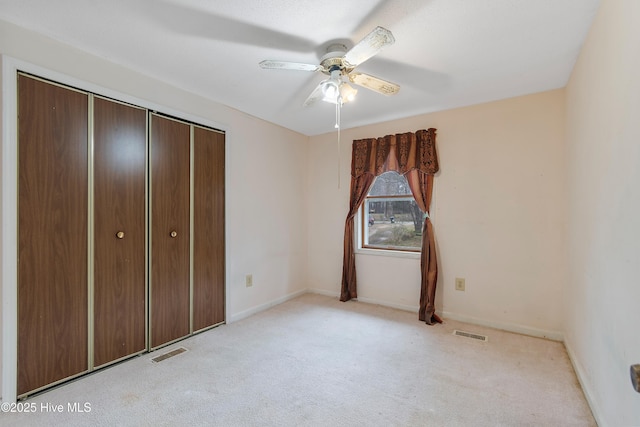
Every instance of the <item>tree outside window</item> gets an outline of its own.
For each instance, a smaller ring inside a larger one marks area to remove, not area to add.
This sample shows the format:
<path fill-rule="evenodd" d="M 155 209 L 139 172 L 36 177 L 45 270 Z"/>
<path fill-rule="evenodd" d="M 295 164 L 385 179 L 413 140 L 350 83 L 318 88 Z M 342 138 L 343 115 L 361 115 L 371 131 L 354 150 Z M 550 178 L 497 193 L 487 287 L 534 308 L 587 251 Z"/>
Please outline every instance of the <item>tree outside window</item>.
<path fill-rule="evenodd" d="M 422 231 L 425 215 L 418 206 L 413 197 L 405 176 L 393 171 L 380 174 L 374 182 L 361 208 L 362 239 L 360 243 L 361 248 L 407 251 L 421 251 Z"/>

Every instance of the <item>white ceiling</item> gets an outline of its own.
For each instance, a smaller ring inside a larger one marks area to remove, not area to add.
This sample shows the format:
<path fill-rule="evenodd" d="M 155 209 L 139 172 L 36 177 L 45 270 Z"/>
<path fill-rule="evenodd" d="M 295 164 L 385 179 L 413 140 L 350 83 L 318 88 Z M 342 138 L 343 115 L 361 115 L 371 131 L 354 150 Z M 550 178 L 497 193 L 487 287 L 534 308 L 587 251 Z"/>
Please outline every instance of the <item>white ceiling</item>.
<path fill-rule="evenodd" d="M 0 19 L 22 26 L 223 104 L 307 135 L 314 135 L 333 131 L 335 112 L 333 105 L 322 102 L 302 108 L 303 101 L 325 76 L 321 73 L 262 69 L 257 65 L 263 58 L 316 64 L 330 41 L 341 41 L 350 48 L 378 25 L 391 30 L 397 42 L 360 66 L 357 70 L 401 84 L 400 92 L 390 98 L 360 87 L 356 101 L 342 108 L 342 127 L 346 128 L 563 87 L 568 79 L 599 3 L 595 0 L 247 0 L 222 1 L 201 0 L 0 0 Z"/>

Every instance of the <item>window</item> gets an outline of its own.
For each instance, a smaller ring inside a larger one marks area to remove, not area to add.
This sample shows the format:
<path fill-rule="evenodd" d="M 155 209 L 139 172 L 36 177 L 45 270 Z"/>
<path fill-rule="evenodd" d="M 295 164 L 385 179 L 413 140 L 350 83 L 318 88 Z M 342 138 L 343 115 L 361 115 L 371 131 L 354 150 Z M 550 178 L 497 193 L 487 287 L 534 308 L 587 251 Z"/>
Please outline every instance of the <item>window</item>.
<path fill-rule="evenodd" d="M 405 176 L 400 175 L 396 172 L 390 171 L 379 175 L 375 180 L 360 210 L 360 248 L 419 252 L 421 249 L 422 231 L 425 215 L 418 206 L 413 197 Z"/>

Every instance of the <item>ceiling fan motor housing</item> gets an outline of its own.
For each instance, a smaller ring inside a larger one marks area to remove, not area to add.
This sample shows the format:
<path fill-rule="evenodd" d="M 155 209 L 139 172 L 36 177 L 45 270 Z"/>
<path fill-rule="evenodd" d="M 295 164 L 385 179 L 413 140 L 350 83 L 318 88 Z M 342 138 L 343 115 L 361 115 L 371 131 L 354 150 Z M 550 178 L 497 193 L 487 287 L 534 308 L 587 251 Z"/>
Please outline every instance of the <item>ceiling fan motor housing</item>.
<path fill-rule="evenodd" d="M 346 46 L 343 44 L 332 44 L 327 47 L 327 53 L 320 58 L 320 65 L 323 67 L 322 72 L 328 75 L 330 75 L 332 71 L 339 70 L 343 71 L 344 73 L 348 73 L 352 71 L 354 67 L 347 68 L 344 63 L 343 58 L 347 50 Z"/>

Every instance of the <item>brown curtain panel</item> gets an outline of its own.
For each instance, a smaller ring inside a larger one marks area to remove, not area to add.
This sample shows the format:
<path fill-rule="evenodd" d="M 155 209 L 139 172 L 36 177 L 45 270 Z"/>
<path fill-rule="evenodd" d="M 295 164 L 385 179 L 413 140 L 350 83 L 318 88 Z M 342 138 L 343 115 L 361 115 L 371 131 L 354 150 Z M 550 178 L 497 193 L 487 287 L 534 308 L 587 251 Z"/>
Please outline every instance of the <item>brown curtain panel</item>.
<path fill-rule="evenodd" d="M 429 217 L 429 209 L 432 197 L 433 185 L 433 176 L 439 169 L 436 150 L 436 129 L 431 128 L 413 133 L 396 134 L 374 139 L 354 140 L 352 148 L 351 188 L 349 212 L 345 224 L 343 270 L 340 301 L 345 301 L 357 297 L 357 285 L 355 261 L 354 232 L 354 217 L 362 204 L 376 176 L 388 171 L 395 171 L 406 176 L 414 198 L 422 211 L 426 213 L 423 229 L 423 236 L 421 256 L 421 289 L 419 319 L 429 324 L 442 321 L 435 313 L 434 303 L 437 278 L 437 262 L 433 227 Z"/>

